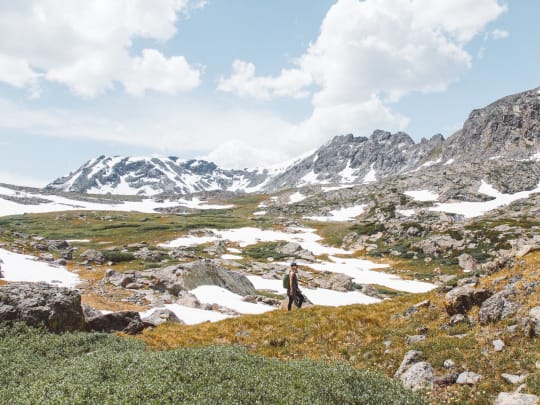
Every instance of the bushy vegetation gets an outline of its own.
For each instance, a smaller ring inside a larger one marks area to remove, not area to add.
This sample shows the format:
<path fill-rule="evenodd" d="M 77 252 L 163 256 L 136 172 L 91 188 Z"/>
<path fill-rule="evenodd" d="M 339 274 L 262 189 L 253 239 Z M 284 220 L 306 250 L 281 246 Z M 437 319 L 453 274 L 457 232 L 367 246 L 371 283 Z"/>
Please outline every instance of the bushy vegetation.
<path fill-rule="evenodd" d="M 19 325 L 2 324 L 0 328 L 0 403 L 37 403 L 41 404 L 84 403 L 169 403 L 224 404 L 233 403 L 258 404 L 290 403 L 313 404 L 426 404 L 421 396 L 408 391 L 396 383 L 377 373 L 359 370 L 343 364 L 330 365 L 311 361 L 283 361 L 250 354 L 243 348 L 236 346 L 215 346 L 206 348 L 159 351 L 146 350 L 142 341 L 102 334 L 72 333 L 57 335 Z"/>

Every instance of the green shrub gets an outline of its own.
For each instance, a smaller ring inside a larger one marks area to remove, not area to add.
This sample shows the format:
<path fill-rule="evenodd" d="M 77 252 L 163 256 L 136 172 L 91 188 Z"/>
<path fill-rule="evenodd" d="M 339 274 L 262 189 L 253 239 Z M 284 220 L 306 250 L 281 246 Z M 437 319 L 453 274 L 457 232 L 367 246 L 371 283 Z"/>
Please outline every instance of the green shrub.
<path fill-rule="evenodd" d="M 130 261 L 134 260 L 135 257 L 134 257 L 133 253 L 129 252 L 125 252 L 113 250 L 114 251 L 105 251 L 104 250 L 103 255 L 106 261 L 110 261 L 114 263 L 116 263 Z"/>
<path fill-rule="evenodd" d="M 97 403 L 118 404 L 133 403 L 230 404 L 234 403 L 257 404 L 291 403 L 314 404 L 427 404 L 421 396 L 406 390 L 399 384 L 378 373 L 359 370 L 344 364 L 329 365 L 320 362 L 306 361 L 297 362 L 272 359 L 250 354 L 243 348 L 231 346 L 217 346 L 201 349 L 182 349 L 171 351 L 147 351 L 142 342 L 104 334 L 72 333 L 57 335 L 19 325 L 9 326 L 5 324 L 0 327 L 0 403 L 79 404 Z"/>

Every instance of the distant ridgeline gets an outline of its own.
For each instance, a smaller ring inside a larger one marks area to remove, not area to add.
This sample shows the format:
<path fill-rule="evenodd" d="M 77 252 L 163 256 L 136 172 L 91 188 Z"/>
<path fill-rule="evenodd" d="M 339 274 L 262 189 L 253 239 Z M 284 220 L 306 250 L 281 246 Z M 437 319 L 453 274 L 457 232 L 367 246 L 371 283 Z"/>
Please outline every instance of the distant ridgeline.
<path fill-rule="evenodd" d="M 202 160 L 180 160 L 176 157 L 158 158 L 111 157 L 101 156 L 86 163 L 75 171 L 49 184 L 46 189 L 77 192 L 81 193 L 143 195 L 170 194 L 186 194 L 212 190 L 254 192 L 275 192 L 283 189 L 322 185 L 326 186 L 366 184 L 386 179 L 408 177 L 408 183 L 415 181 L 409 174 L 414 173 L 414 178 L 441 189 L 440 182 L 433 182 L 433 178 L 444 178 L 452 182 L 465 176 L 476 180 L 487 179 L 502 192 L 513 192 L 533 189 L 538 183 L 540 171 L 540 87 L 521 93 L 505 97 L 483 108 L 472 111 L 462 128 L 447 139 L 438 134 L 415 143 L 407 133 L 393 133 L 377 130 L 369 137 L 356 137 L 350 134 L 335 137 L 309 156 L 281 169 L 233 170 L 220 168 L 213 163 Z"/>

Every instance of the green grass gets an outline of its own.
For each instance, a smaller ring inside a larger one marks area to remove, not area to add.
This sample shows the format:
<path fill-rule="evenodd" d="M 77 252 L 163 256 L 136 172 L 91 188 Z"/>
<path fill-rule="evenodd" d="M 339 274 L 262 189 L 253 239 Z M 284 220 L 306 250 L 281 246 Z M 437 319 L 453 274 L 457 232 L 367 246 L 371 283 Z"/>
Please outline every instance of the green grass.
<path fill-rule="evenodd" d="M 422 395 L 409 392 L 397 383 L 378 373 L 359 370 L 342 363 L 327 364 L 313 361 L 284 361 L 251 354 L 239 346 L 216 346 L 204 348 L 155 351 L 146 349 L 142 342 L 103 334 L 89 333 L 72 333 L 57 335 L 19 325 L 2 324 L 0 328 L 0 403 L 79 404 L 101 403 L 114 404 L 137 403 L 174 404 L 272 404 L 277 403 L 324 404 L 427 404 Z"/>

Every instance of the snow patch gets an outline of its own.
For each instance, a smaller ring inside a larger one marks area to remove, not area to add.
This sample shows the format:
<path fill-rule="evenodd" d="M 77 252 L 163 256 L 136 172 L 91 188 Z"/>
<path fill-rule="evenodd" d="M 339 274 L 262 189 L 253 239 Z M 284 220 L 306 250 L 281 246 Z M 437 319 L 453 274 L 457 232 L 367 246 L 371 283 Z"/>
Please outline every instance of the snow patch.
<path fill-rule="evenodd" d="M 253 212 L 253 215 L 258 216 L 262 216 L 267 214 L 267 211 L 262 210 L 264 211 L 259 211 Z"/>
<path fill-rule="evenodd" d="M 275 307 L 264 304 L 256 304 L 243 301 L 243 297 L 219 286 L 211 285 L 202 285 L 189 292 L 197 297 L 198 301 L 204 304 L 216 304 L 235 311 L 242 314 L 259 314 L 270 311 L 275 309 Z"/>
<path fill-rule="evenodd" d="M 463 202 L 438 204 L 435 206 L 430 208 L 430 210 L 435 211 L 453 213 L 462 215 L 466 218 L 471 218 L 480 216 L 490 211 L 509 204 L 520 199 L 528 198 L 531 194 L 540 192 L 540 182 L 534 190 L 523 191 L 513 194 L 505 194 L 498 191 L 486 182 L 482 181 L 478 191 L 494 198 L 493 200 L 482 202 Z"/>
<path fill-rule="evenodd" d="M 374 169 L 374 163 L 372 163 L 370 167 L 370 170 L 366 175 L 363 180 L 363 183 L 366 184 L 377 181 L 376 180 L 376 172 Z"/>
<path fill-rule="evenodd" d="M 364 212 L 366 205 L 362 204 L 363 205 L 352 206 L 354 207 L 342 208 L 337 210 L 333 210 L 329 212 L 329 216 L 316 216 L 304 217 L 304 218 L 322 222 L 343 222 L 352 221 L 356 217 Z"/>
<path fill-rule="evenodd" d="M 0 260 L 2 272 L 4 276 L 3 280 L 8 281 L 43 282 L 59 286 L 73 288 L 82 281 L 77 274 L 69 272 L 64 266 L 53 266 L 45 262 L 37 261 L 36 257 L 11 252 L 0 248 Z"/>
<path fill-rule="evenodd" d="M 306 196 L 299 192 L 295 192 L 295 193 L 289 196 L 289 199 L 288 204 L 291 204 L 296 203 L 302 201 L 306 198 Z"/>
<path fill-rule="evenodd" d="M 413 209 L 404 209 L 400 210 L 396 210 L 397 213 L 402 215 L 406 217 L 409 217 L 414 215 L 415 214 L 415 210 Z"/>
<path fill-rule="evenodd" d="M 454 163 L 455 159 L 453 158 L 450 159 L 443 164 L 445 165 L 449 165 L 453 163 Z"/>
<path fill-rule="evenodd" d="M 425 202 L 430 201 L 437 201 L 439 196 L 437 196 L 439 195 L 428 190 L 413 190 L 411 191 L 405 191 L 404 194 L 412 198 L 417 201 Z"/>

